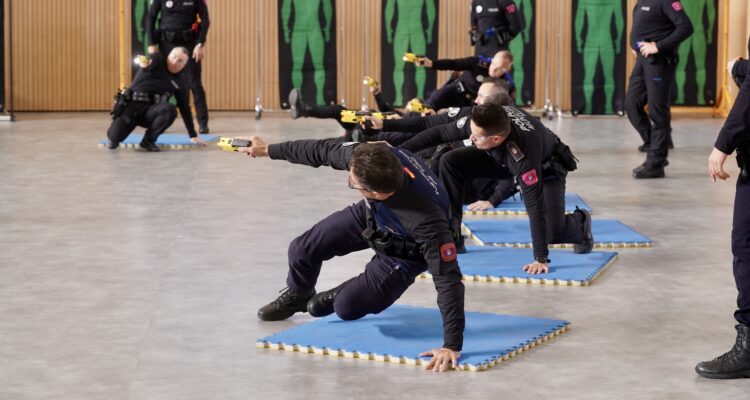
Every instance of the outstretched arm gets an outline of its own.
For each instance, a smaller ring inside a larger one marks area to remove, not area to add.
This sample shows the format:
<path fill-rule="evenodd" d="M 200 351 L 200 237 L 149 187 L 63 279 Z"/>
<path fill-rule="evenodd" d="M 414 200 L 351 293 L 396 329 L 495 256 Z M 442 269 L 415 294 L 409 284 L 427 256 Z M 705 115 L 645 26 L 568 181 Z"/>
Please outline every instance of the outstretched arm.
<path fill-rule="evenodd" d="M 261 139 L 255 136 L 248 137 L 252 142 L 252 147 L 241 148 L 237 150 L 252 157 L 266 157 L 277 160 L 285 160 L 295 164 L 301 164 L 314 167 L 327 166 L 340 170 L 348 170 L 352 152 L 357 144 L 335 142 L 330 140 L 305 140 L 291 141 L 268 145 Z"/>

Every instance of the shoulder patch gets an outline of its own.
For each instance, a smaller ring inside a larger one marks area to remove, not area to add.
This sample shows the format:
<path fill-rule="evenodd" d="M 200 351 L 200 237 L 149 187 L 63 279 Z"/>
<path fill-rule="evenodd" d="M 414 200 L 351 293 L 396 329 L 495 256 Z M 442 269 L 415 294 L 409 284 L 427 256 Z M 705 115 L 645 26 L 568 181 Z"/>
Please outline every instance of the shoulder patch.
<path fill-rule="evenodd" d="M 454 243 L 445 243 L 440 248 L 440 253 L 441 257 L 444 262 L 452 262 L 456 260 L 457 256 L 457 251 Z"/>
<path fill-rule="evenodd" d="M 512 3 L 507 6 L 506 7 L 506 12 L 510 14 L 511 13 L 515 13 L 516 11 L 516 7 L 514 3 Z"/>
<path fill-rule="evenodd" d="M 514 141 L 509 141 L 506 146 L 509 152 L 516 162 L 517 162 L 524 158 L 524 155 L 518 146 Z"/>
<path fill-rule="evenodd" d="M 463 117 L 457 121 L 456 126 L 460 129 L 464 127 L 465 123 L 466 123 L 467 117 Z"/>
<path fill-rule="evenodd" d="M 531 169 L 522 175 L 522 179 L 523 183 L 527 186 L 532 186 L 539 182 L 538 175 L 535 169 Z"/>
<path fill-rule="evenodd" d="M 451 107 L 449 108 L 448 109 L 448 116 L 452 118 L 453 117 L 454 117 L 459 113 L 460 109 L 457 107 Z"/>
<path fill-rule="evenodd" d="M 679 12 L 683 10 L 683 7 L 680 1 L 676 1 L 671 4 L 671 5 L 674 10 Z"/>

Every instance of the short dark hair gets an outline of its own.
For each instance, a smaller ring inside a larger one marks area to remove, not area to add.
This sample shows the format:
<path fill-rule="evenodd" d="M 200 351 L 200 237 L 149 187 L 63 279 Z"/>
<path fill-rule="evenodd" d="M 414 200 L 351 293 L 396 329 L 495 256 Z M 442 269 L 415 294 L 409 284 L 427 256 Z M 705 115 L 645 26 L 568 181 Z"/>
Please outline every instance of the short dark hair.
<path fill-rule="evenodd" d="M 499 77 L 493 77 L 489 76 L 484 78 L 481 84 L 488 84 L 493 85 L 493 92 L 502 92 L 509 93 L 511 88 L 511 87 L 508 81 Z"/>
<path fill-rule="evenodd" d="M 381 143 L 365 143 L 357 146 L 353 151 L 350 166 L 351 170 L 363 188 L 369 191 L 373 191 L 383 193 L 395 192 L 403 183 L 404 177 L 403 166 L 399 159 L 390 149 L 388 145 Z"/>
<path fill-rule="evenodd" d="M 512 99 L 510 95 L 506 92 L 501 91 L 499 92 L 493 93 L 489 95 L 484 98 L 484 103 L 489 103 L 496 104 L 499 106 L 505 106 L 512 105 Z"/>
<path fill-rule="evenodd" d="M 479 127 L 488 132 L 488 135 L 506 136 L 510 131 L 510 120 L 502 105 L 495 102 L 486 102 L 482 104 L 474 106 L 472 111 L 471 120 Z"/>

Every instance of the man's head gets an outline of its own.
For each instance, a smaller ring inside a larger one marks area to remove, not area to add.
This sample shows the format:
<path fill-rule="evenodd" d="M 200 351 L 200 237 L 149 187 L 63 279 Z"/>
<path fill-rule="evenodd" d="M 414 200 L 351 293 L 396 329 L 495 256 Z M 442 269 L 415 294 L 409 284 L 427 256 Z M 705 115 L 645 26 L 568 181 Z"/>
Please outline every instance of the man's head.
<path fill-rule="evenodd" d="M 475 104 L 483 104 L 488 97 L 496 94 L 501 93 L 509 94 L 509 84 L 504 79 L 491 77 L 489 78 L 485 78 L 483 82 L 480 86 L 478 90 L 477 95 L 474 101 Z"/>
<path fill-rule="evenodd" d="M 350 163 L 349 186 L 353 189 L 357 189 L 363 197 L 376 200 L 384 200 L 391 196 L 403 183 L 404 177 L 403 166 L 397 156 L 393 154 L 387 145 L 383 143 L 359 144 L 354 150 Z"/>
<path fill-rule="evenodd" d="M 187 48 L 183 47 L 176 47 L 167 55 L 167 67 L 168 71 L 172 74 L 176 74 L 180 72 L 187 64 L 189 58 L 189 54 Z"/>
<path fill-rule="evenodd" d="M 510 131 L 510 120 L 502 105 L 494 102 L 485 102 L 484 104 L 478 105 L 473 108 L 471 118 L 471 134 L 470 138 L 477 148 L 487 150 L 501 145 L 505 140 Z"/>
<path fill-rule="evenodd" d="M 513 58 L 512 54 L 507 50 L 501 50 L 495 54 L 493 58 L 489 67 L 489 75 L 492 77 L 498 77 L 502 76 L 505 72 L 509 72 L 512 70 Z"/>

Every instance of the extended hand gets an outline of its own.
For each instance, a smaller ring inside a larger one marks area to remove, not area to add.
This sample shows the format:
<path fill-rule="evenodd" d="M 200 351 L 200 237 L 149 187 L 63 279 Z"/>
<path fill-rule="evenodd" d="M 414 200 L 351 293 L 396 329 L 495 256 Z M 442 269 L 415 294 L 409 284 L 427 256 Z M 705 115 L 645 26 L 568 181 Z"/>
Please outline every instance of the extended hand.
<path fill-rule="evenodd" d="M 148 46 L 148 52 L 149 54 L 154 53 L 158 51 L 158 46 L 156 45 L 152 45 Z"/>
<path fill-rule="evenodd" d="M 723 166 L 728 156 L 728 155 L 719 150 L 714 148 L 708 160 L 708 171 L 711 178 L 713 182 L 716 182 L 716 178 L 723 180 L 729 179 L 730 175 L 723 170 Z"/>
<path fill-rule="evenodd" d="M 488 201 L 480 200 L 473 203 L 468 206 L 469 210 L 474 211 L 482 211 L 493 208 L 493 204 Z"/>
<path fill-rule="evenodd" d="M 368 128 L 366 122 L 367 121 L 371 122 L 370 123 L 370 129 L 379 130 L 383 129 L 383 122 L 381 119 L 371 116 L 367 116 L 366 115 L 365 120 L 366 121 L 361 124 L 363 128 Z"/>
<path fill-rule="evenodd" d="M 263 140 L 256 136 L 252 136 L 248 137 L 239 137 L 239 139 L 249 139 L 252 143 L 252 147 L 244 147 L 238 148 L 238 151 L 244 153 L 253 158 L 260 157 L 268 157 L 268 146 Z"/>
<path fill-rule="evenodd" d="M 417 60 L 417 65 L 424 66 L 424 67 L 431 68 L 433 64 L 431 59 L 430 59 L 426 57 L 422 57 Z"/>
<path fill-rule="evenodd" d="M 198 144 L 202 147 L 204 147 L 208 145 L 208 144 L 206 141 L 199 137 L 193 137 L 189 140 L 194 144 Z"/>
<path fill-rule="evenodd" d="M 536 261 L 533 262 L 524 266 L 523 271 L 533 275 L 543 273 L 547 273 L 549 269 L 548 270 L 548 265 L 547 263 L 543 263 Z"/>
<path fill-rule="evenodd" d="M 640 54 L 644 57 L 647 57 L 651 55 L 659 53 L 659 49 L 657 47 L 655 42 L 641 42 L 639 50 Z"/>
<path fill-rule="evenodd" d="M 458 365 L 457 362 L 461 354 L 462 353 L 445 348 L 441 348 L 439 349 L 435 349 L 423 352 L 418 355 L 421 357 L 432 357 L 425 369 L 435 372 L 443 372 L 447 370 L 449 366 L 455 369 Z"/>

